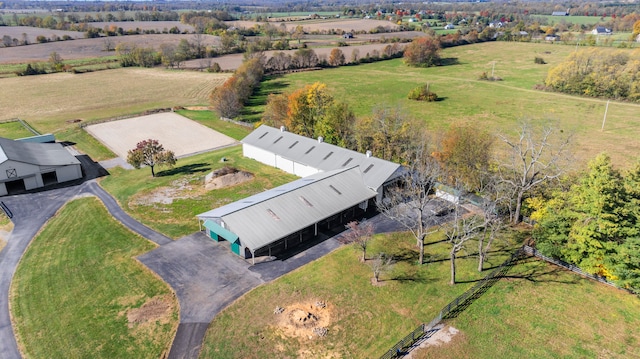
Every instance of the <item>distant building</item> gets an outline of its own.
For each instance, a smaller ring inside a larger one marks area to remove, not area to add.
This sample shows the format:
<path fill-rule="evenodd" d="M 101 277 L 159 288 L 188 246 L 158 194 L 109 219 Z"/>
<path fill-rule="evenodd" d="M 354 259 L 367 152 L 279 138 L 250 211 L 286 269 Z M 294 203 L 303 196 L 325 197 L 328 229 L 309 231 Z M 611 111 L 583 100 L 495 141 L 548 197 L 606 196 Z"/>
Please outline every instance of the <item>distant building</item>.
<path fill-rule="evenodd" d="M 558 41 L 560 40 L 560 36 L 555 34 L 545 35 L 545 41 Z"/>
<path fill-rule="evenodd" d="M 569 10 L 565 11 L 556 11 L 552 12 L 552 16 L 569 16 Z"/>
<path fill-rule="evenodd" d="M 445 25 L 444 29 L 448 30 L 451 29 L 455 29 L 455 26 L 452 24 L 449 24 Z"/>
<path fill-rule="evenodd" d="M 597 27 L 593 29 L 591 33 L 594 35 L 612 35 L 612 30 L 604 27 L 602 26 L 597 26 Z"/>
<path fill-rule="evenodd" d="M 354 37 L 352 33 L 350 32 L 346 32 L 348 33 L 345 33 L 341 36 L 346 39 L 350 39 Z"/>

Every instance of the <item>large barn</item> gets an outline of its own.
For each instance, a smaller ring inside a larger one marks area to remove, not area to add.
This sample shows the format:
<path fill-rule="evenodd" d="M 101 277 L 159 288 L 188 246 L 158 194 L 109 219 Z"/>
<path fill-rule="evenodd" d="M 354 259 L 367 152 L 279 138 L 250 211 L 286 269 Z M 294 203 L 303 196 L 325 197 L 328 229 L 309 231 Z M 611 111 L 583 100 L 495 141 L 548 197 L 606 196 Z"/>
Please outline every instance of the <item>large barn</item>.
<path fill-rule="evenodd" d="M 320 137 L 316 140 L 289 132 L 283 128 L 277 129 L 263 124 L 242 140 L 244 156 L 302 177 L 317 173 L 356 166 L 360 167 L 365 185 L 378 193 L 377 200 L 382 198 L 384 188 L 388 185 L 397 181 L 403 172 L 403 167 L 396 163 L 373 157 L 370 152 L 364 154 L 327 143 Z"/>
<path fill-rule="evenodd" d="M 359 167 L 355 166 L 350 168 L 318 173 L 312 175 L 201 214 L 196 216 L 202 221 L 208 235 L 215 240 L 223 239 L 229 241 L 233 252 L 246 258 L 265 256 L 271 256 L 317 236 L 319 230 L 342 226 L 352 219 L 362 216 L 370 205 L 370 201 L 376 196 L 376 192 L 364 185 Z"/>
<path fill-rule="evenodd" d="M 243 154 L 248 157 L 297 175 L 303 178 L 213 210 L 197 215 L 208 236 L 216 241 L 229 240 L 233 252 L 245 258 L 270 257 L 307 241 L 315 240 L 321 230 L 344 229 L 345 224 L 352 220 L 361 218 L 367 211 L 375 206 L 375 201 L 381 199 L 386 186 L 396 182 L 402 174 L 403 169 L 400 165 L 374 157 L 370 154 L 363 154 L 313 139 L 263 125 L 243 139 Z"/>
<path fill-rule="evenodd" d="M 82 177 L 81 163 L 60 144 L 56 143 L 33 143 L 16 141 L 0 137 L 0 196 L 38 188 L 53 184 L 74 180 Z"/>

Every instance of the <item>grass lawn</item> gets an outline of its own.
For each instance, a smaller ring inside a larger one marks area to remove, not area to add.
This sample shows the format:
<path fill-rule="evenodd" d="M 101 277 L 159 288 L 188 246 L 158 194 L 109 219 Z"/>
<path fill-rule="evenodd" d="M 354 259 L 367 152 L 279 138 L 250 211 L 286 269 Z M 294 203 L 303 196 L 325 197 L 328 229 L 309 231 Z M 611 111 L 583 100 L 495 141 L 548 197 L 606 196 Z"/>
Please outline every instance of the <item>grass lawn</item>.
<path fill-rule="evenodd" d="M 32 132 L 28 130 L 18 121 L 12 121 L 0 123 L 0 137 L 15 139 L 26 137 L 35 136 Z"/>
<path fill-rule="evenodd" d="M 195 121 L 237 140 L 240 140 L 247 136 L 253 129 L 225 121 L 220 120 L 214 112 L 209 110 L 178 110 L 177 113 L 190 119 Z"/>
<path fill-rule="evenodd" d="M 526 119 L 554 124 L 564 131 L 574 134 L 574 151 L 580 163 L 585 163 L 602 151 L 608 151 L 616 165 L 625 165 L 634 161 L 640 151 L 640 126 L 636 120 L 640 114 L 640 105 L 632 103 L 611 102 L 608 110 L 605 131 L 600 131 L 607 101 L 593 98 L 585 98 L 535 90 L 534 85 L 543 83 L 548 70 L 562 61 L 574 50 L 576 46 L 511 42 L 490 42 L 444 49 L 442 55 L 451 65 L 429 68 L 414 68 L 404 65 L 401 59 L 316 71 L 296 73 L 272 78 L 262 83 L 254 102 L 255 109 L 246 109 L 246 118 L 253 121 L 262 110 L 268 92 L 288 92 L 317 81 L 326 83 L 333 92 L 334 97 L 348 103 L 358 116 L 368 116 L 375 106 L 399 107 L 409 116 L 423 120 L 426 126 L 434 131 L 447 128 L 454 123 L 470 123 L 492 132 L 514 133 L 519 122 Z M 427 103 L 408 100 L 407 95 L 412 88 L 429 82 L 431 90 L 438 94 L 442 101 Z M 477 80 L 483 72 L 491 74 L 503 80 L 492 82 Z M 535 64 L 534 57 L 541 57 L 548 63 L 544 65 Z"/>
<path fill-rule="evenodd" d="M 372 358 L 380 356 L 399 340 L 423 322 L 428 322 L 449 302 L 472 286 L 474 280 L 481 278 L 488 273 L 477 273 L 477 257 L 469 257 L 458 260 L 458 280 L 464 283 L 453 286 L 448 285 L 449 266 L 447 248 L 445 243 L 428 244 L 425 250 L 427 260 L 431 262 L 422 266 L 415 265 L 418 255 L 415 245 L 415 239 L 403 233 L 379 236 L 368 251 L 368 257 L 383 251 L 394 256 L 397 262 L 392 272 L 381 275 L 383 286 L 373 286 L 371 282 L 372 272 L 367 265 L 359 262 L 359 253 L 352 247 L 346 246 L 267 285 L 262 286 L 247 294 L 222 312 L 214 319 L 208 330 L 201 354 L 201 358 L 264 358 L 268 357 L 361 358 Z M 293 337 L 278 322 L 287 312 L 275 316 L 274 307 L 290 308 L 298 303 L 314 303 L 325 300 L 328 310 L 319 312 L 319 316 L 330 316 L 327 336 L 323 338 Z M 498 265 L 507 258 L 513 245 L 509 243 L 495 246 L 495 251 L 486 267 Z M 427 243 L 439 242 L 441 235 L 435 235 Z"/>
<path fill-rule="evenodd" d="M 154 245 L 126 229 L 114 220 L 96 198 L 83 198 L 69 203 L 51 220 L 33 241 L 19 264 L 11 286 L 10 305 L 14 326 L 21 351 L 26 358 L 158 358 L 167 353 L 178 324 L 178 303 L 170 288 L 133 257 L 154 249 Z"/>
<path fill-rule="evenodd" d="M 485 358 L 640 358 L 640 333 L 637 329 L 640 325 L 640 299 L 630 294 L 587 279 L 536 259 L 529 259 L 511 269 L 508 279 L 503 279 L 459 316 L 448 323 L 461 331 L 449 344 L 431 347 L 419 351 L 413 358 L 427 358 L 450 359 L 466 357 Z"/>
<path fill-rule="evenodd" d="M 370 284 L 371 270 L 357 260 L 358 253 L 351 247 L 344 247 L 267 285 L 257 288 L 240 299 L 217 316 L 210 325 L 200 358 L 262 358 L 266 357 L 377 358 L 421 323 L 430 321 L 444 305 L 473 285 L 474 281 L 488 274 L 488 270 L 481 274 L 476 271 L 475 243 L 470 244 L 457 262 L 459 284 L 449 286 L 448 246 L 444 243 L 428 244 L 426 248 L 427 257 L 431 262 L 421 267 L 414 265 L 417 254 L 414 240 L 403 234 L 378 236 L 369 252 L 370 256 L 383 250 L 399 260 L 392 272 L 382 276 L 384 286 L 375 287 Z M 636 329 L 640 321 L 640 302 L 637 297 L 589 281 L 534 260 L 525 260 L 511 270 L 509 279 L 503 279 L 450 323 L 461 331 L 451 344 L 420 353 L 419 358 L 528 358 L 549 357 L 578 358 L 604 356 L 631 357 L 640 337 Z M 295 337 L 279 322 L 296 303 L 305 303 L 307 308 L 317 301 L 326 301 L 328 309 L 316 311 L 321 319 L 323 315 L 331 317 L 326 338 Z M 499 265 L 514 247 L 513 242 L 497 245 L 485 269 Z M 273 314 L 277 306 L 285 308 L 284 314 Z M 439 240 L 437 236 L 431 238 L 430 243 Z"/>
<path fill-rule="evenodd" d="M 198 222 L 195 215 L 254 194 L 289 182 L 297 177 L 250 159 L 243 158 L 241 146 L 236 146 L 217 151 L 180 159 L 173 169 L 156 169 L 157 177 L 152 178 L 148 167 L 137 170 L 124 170 L 118 167 L 109 170 L 111 174 L 101 181 L 101 185 L 114 196 L 125 210 L 135 218 L 150 227 L 173 238 L 178 238 L 198 230 Z M 207 191 L 204 187 L 204 176 L 213 170 L 225 166 L 231 166 L 254 174 L 255 178 L 247 182 L 231 187 Z M 225 162 L 220 162 L 223 157 L 228 160 Z"/>
<path fill-rule="evenodd" d="M 13 224 L 9 218 L 3 212 L 1 213 L 0 214 L 0 251 L 5 247 L 7 242 L 8 236 L 7 236 L 13 229 Z"/>

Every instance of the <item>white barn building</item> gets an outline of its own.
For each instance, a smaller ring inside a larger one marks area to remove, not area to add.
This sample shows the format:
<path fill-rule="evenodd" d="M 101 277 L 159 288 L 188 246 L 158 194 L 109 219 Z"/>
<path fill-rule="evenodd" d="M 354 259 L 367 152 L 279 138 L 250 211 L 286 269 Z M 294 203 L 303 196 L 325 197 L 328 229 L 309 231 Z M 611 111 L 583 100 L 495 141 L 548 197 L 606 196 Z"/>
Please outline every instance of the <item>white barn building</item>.
<path fill-rule="evenodd" d="M 74 180 L 82 177 L 81 163 L 59 143 L 33 143 L 16 141 L 0 137 L 0 196 Z"/>
<path fill-rule="evenodd" d="M 359 166 L 365 185 L 378 193 L 377 200 L 381 200 L 385 186 L 395 182 L 402 176 L 404 170 L 401 165 L 371 156 L 370 152 L 364 154 L 323 142 L 322 138 L 314 139 L 288 132 L 284 128 L 278 129 L 264 125 L 262 125 L 242 140 L 244 156 L 301 177 L 305 177 L 316 173 Z"/>

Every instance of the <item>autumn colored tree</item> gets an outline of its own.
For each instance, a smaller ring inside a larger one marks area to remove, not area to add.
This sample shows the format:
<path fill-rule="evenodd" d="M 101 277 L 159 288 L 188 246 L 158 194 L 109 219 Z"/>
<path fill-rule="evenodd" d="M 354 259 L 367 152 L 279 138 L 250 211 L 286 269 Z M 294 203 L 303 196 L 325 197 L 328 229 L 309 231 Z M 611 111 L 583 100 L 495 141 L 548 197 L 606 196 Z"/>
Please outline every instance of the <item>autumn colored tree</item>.
<path fill-rule="evenodd" d="M 330 66 L 339 66 L 344 65 L 345 61 L 345 57 L 343 52 L 338 48 L 334 48 L 330 53 L 330 55 L 328 61 Z"/>
<path fill-rule="evenodd" d="M 388 160 L 402 162 L 406 162 L 409 154 L 413 149 L 413 145 L 421 141 L 422 133 L 419 129 L 424 127 L 413 119 L 408 119 L 400 108 L 391 108 L 382 106 L 374 109 L 372 116 L 360 118 L 356 120 L 354 131 L 354 137 L 358 151 L 363 152 L 369 150 L 377 157 Z"/>
<path fill-rule="evenodd" d="M 447 171 L 449 176 L 448 180 L 449 184 L 458 181 L 466 190 L 473 191 L 481 190 L 488 179 L 489 175 L 489 169 L 493 155 L 492 148 L 494 141 L 494 137 L 482 129 L 477 126 L 465 125 L 453 125 L 443 136 L 438 150 L 433 155 Z"/>
<path fill-rule="evenodd" d="M 405 49 L 404 54 L 404 60 L 407 65 L 417 67 L 429 67 L 438 65 L 440 61 L 440 57 L 439 53 L 441 48 L 440 41 L 437 37 L 426 36 L 424 37 L 414 39 Z"/>
<path fill-rule="evenodd" d="M 155 166 L 167 166 L 171 167 L 175 165 L 177 161 L 175 155 L 172 151 L 166 150 L 164 148 L 157 140 L 149 139 L 137 143 L 136 148 L 128 151 L 127 162 L 138 169 L 143 165 L 149 166 L 153 177 L 155 177 L 155 172 L 154 170 Z"/>
<path fill-rule="evenodd" d="M 220 117 L 233 118 L 239 115 L 243 107 L 241 100 L 236 89 L 237 77 L 231 77 L 221 86 L 214 89 L 209 97 L 214 110 Z"/>
<path fill-rule="evenodd" d="M 287 117 L 289 102 L 287 94 L 269 94 L 267 98 L 267 103 L 264 111 L 263 112 L 262 123 L 269 126 L 278 128 L 281 126 L 287 126 Z"/>
<path fill-rule="evenodd" d="M 334 99 L 329 93 L 325 84 L 317 82 L 311 85 L 308 85 L 292 93 L 288 99 L 289 104 L 287 116 L 286 127 L 293 132 L 304 136 L 311 137 L 315 137 L 315 125 L 324 115 L 328 107 L 333 103 Z"/>

